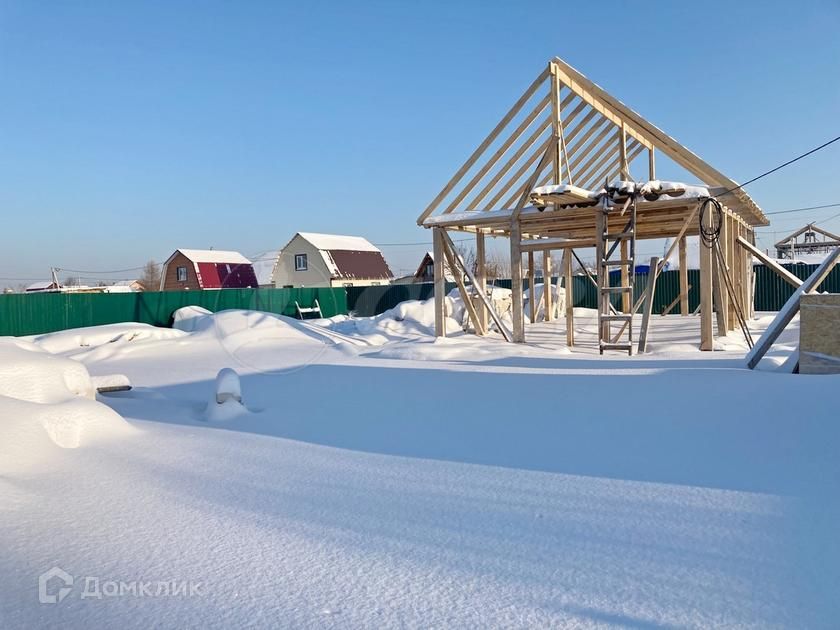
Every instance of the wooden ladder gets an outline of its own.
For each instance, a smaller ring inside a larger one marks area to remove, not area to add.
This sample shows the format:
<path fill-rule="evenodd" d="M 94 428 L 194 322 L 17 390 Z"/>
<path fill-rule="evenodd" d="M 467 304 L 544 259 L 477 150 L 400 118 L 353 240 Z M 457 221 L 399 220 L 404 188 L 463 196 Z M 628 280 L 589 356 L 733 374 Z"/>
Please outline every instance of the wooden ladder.
<path fill-rule="evenodd" d="M 597 209 L 596 226 L 596 259 L 598 267 L 598 313 L 599 351 L 601 355 L 606 350 L 620 350 L 627 351 L 629 355 L 633 354 L 632 306 L 635 275 L 636 204 L 634 199 L 630 198 L 619 208 L 605 195 Z M 612 307 L 611 298 L 615 294 L 628 294 L 631 307 L 627 313 L 619 313 Z M 622 275 L 622 280 L 617 286 L 610 286 L 610 270 L 626 268 L 628 273 Z M 610 324 L 615 322 L 622 325 L 615 337 L 611 335 Z M 610 232 L 611 218 L 613 227 L 624 224 L 620 232 Z M 620 247 L 622 242 L 626 242 L 627 258 L 621 257 L 621 251 L 625 249 Z"/>

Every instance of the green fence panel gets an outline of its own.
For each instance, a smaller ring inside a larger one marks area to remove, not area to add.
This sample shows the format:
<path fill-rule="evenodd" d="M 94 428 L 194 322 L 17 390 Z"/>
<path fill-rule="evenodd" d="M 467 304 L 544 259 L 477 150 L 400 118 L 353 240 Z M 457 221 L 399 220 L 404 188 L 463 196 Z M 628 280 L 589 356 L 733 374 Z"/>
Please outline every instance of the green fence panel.
<path fill-rule="evenodd" d="M 0 295 L 0 335 L 30 335 L 82 327 L 124 322 L 138 322 L 161 326 L 170 326 L 174 312 L 179 308 L 192 305 L 203 307 L 213 312 L 228 309 L 251 309 L 292 316 L 296 315 L 295 301 L 303 307 L 311 307 L 317 299 L 324 317 L 347 313 L 347 296 L 344 288 L 302 288 L 298 289 L 226 289 L 215 291 L 180 291 L 108 294 L 92 293 L 52 293 Z"/>

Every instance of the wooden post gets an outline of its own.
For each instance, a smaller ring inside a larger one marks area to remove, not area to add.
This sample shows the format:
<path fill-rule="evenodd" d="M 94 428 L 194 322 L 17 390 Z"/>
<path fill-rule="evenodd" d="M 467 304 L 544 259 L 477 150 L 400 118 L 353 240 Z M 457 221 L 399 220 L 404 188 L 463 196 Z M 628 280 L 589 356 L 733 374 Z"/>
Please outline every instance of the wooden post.
<path fill-rule="evenodd" d="M 632 295 L 628 292 L 623 292 L 621 295 L 622 304 L 621 308 L 622 312 L 626 314 L 630 312 L 631 308 Z M 622 286 L 628 286 L 630 269 L 627 265 L 622 264 L 620 268 Z M 629 256 L 628 247 L 628 242 L 625 238 L 620 241 L 620 256 L 622 260 L 627 260 Z"/>
<path fill-rule="evenodd" d="M 701 331 L 700 351 L 712 351 L 714 346 L 713 327 L 713 251 L 703 243 L 702 236 L 699 248 L 700 268 L 699 278 L 700 290 L 700 324 Z M 704 227 L 710 230 L 712 223 L 712 217 L 710 212 L 706 212 L 703 216 Z"/>
<path fill-rule="evenodd" d="M 535 288 L 534 252 L 530 251 L 527 253 L 528 267 L 529 295 L 529 319 L 532 324 L 536 322 L 537 304 Z"/>
<path fill-rule="evenodd" d="M 460 295 L 467 311 L 469 319 L 472 324 L 477 335 L 480 336 L 486 334 L 480 323 L 478 317 L 474 304 L 470 295 L 465 286 L 463 274 L 456 259 L 455 254 L 450 248 L 447 242 L 443 243 L 444 252 L 447 262 L 455 280 Z"/>
<path fill-rule="evenodd" d="M 606 229 L 606 217 L 602 207 L 596 207 L 596 242 L 595 255 L 597 291 L 597 300 L 599 319 L 600 321 L 600 314 L 608 314 L 608 309 L 605 308 L 604 304 L 609 302 L 610 294 L 600 289 L 609 284 L 609 277 L 602 263 L 605 254 L 603 235 Z M 599 340 L 609 338 L 608 329 L 608 324 L 603 322 L 599 331 Z"/>
<path fill-rule="evenodd" d="M 444 274 L 445 263 L 444 244 L 442 232 L 442 228 L 433 228 L 434 284 L 435 337 L 445 337 L 446 333 L 445 318 L 446 320 L 445 301 L 445 272 Z"/>
<path fill-rule="evenodd" d="M 573 283 L 572 267 L 573 249 L 564 250 L 562 263 L 564 278 L 565 313 L 566 327 L 566 338 L 568 347 L 574 347 L 574 306 Z"/>
<path fill-rule="evenodd" d="M 688 281 L 687 256 L 687 241 L 684 235 L 679 241 L 679 276 L 680 298 L 680 312 L 682 316 L 689 316 Z"/>
<path fill-rule="evenodd" d="M 652 181 L 656 179 L 655 166 L 655 152 L 653 148 L 650 148 L 648 157 L 649 159 L 649 179 Z"/>
<path fill-rule="evenodd" d="M 486 295 L 487 280 L 486 271 L 485 235 L 481 230 L 476 233 L 476 267 L 477 283 L 476 288 L 482 295 Z M 488 313 L 481 300 L 479 300 L 478 313 L 479 321 L 484 331 L 488 331 Z"/>
<path fill-rule="evenodd" d="M 659 259 L 658 257 L 651 258 L 648 276 L 648 282 L 645 292 L 645 300 L 643 316 L 640 334 L 638 344 L 638 352 L 642 353 L 646 352 L 647 337 L 652 313 L 656 282 L 658 275 L 657 271 Z"/>
<path fill-rule="evenodd" d="M 725 217 L 726 219 L 727 228 L 724 253 L 727 265 L 726 273 L 729 273 L 728 278 L 731 280 L 735 274 L 736 267 L 734 246 L 736 223 L 731 212 L 727 210 Z M 736 312 L 737 308 L 734 291 L 734 283 L 733 286 L 733 295 L 729 297 L 727 301 L 728 307 L 727 322 L 729 331 L 734 331 L 738 320 Z"/>
<path fill-rule="evenodd" d="M 620 176 L 622 180 L 630 180 L 629 171 L 629 167 L 627 153 L 627 135 L 624 122 L 622 120 L 620 131 L 620 142 L 619 146 L 620 166 Z"/>
<path fill-rule="evenodd" d="M 717 311 L 717 331 L 719 336 L 725 336 L 729 330 L 729 296 L 725 286 L 723 276 L 726 270 L 721 268 L 721 262 L 713 251 L 713 267 L 715 271 L 713 276 L 714 288 L 713 294 Z M 724 260 L 726 262 L 727 241 L 729 232 L 727 219 L 725 210 L 721 216 L 721 228 L 719 238 L 719 243 Z"/>
<path fill-rule="evenodd" d="M 552 315 L 553 299 L 551 288 L 552 265 L 551 264 L 551 253 L 548 249 L 543 252 L 544 282 L 544 321 L 548 322 L 553 319 Z"/>
<path fill-rule="evenodd" d="M 510 257 L 512 300 L 513 341 L 517 343 L 525 342 L 524 323 L 522 269 L 521 240 L 521 227 L 517 217 L 512 222 L 509 235 L 510 241 Z"/>

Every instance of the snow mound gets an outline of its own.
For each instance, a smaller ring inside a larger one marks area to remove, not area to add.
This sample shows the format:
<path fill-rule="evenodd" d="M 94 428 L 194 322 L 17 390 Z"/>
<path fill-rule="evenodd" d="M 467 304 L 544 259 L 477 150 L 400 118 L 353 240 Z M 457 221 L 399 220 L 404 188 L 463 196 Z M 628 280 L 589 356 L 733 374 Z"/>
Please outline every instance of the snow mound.
<path fill-rule="evenodd" d="M 393 308 L 373 317 L 345 320 L 334 325 L 331 329 L 348 334 L 362 335 L 371 345 L 380 345 L 392 341 L 414 338 L 434 336 L 435 319 L 434 312 L 434 298 L 422 301 L 412 300 L 402 302 Z M 445 321 L 448 334 L 456 334 L 461 332 L 465 309 L 462 300 L 447 296 L 444 300 L 447 317 Z"/>
<path fill-rule="evenodd" d="M 555 285 L 551 285 L 552 307 L 552 319 L 558 319 L 564 315 L 565 307 L 565 292 L 562 287 Z M 544 298 L 544 283 L 535 283 L 533 292 L 537 308 L 536 315 L 537 321 L 541 321 L 544 316 L 545 307 Z M 524 291 L 524 311 L 527 317 L 530 312 L 531 289 Z"/>
<path fill-rule="evenodd" d="M 48 459 L 55 454 L 56 447 L 71 449 L 131 432 L 131 427 L 116 412 L 95 400 L 95 390 L 85 366 L 68 358 L 53 356 L 43 351 L 35 344 L 23 340 L 3 338 L 0 342 L 0 474 L 18 471 Z"/>
<path fill-rule="evenodd" d="M 212 312 L 202 307 L 196 306 L 186 306 L 176 310 L 173 315 L 173 328 L 187 333 L 194 332 L 205 329 L 212 324 Z"/>
<path fill-rule="evenodd" d="M 128 322 L 72 329 L 39 335 L 26 338 L 42 349 L 50 353 L 57 354 L 76 351 L 80 348 L 93 348 L 109 344 L 121 344 L 131 342 L 172 339 L 183 336 L 183 331 L 158 327 L 143 323 Z"/>

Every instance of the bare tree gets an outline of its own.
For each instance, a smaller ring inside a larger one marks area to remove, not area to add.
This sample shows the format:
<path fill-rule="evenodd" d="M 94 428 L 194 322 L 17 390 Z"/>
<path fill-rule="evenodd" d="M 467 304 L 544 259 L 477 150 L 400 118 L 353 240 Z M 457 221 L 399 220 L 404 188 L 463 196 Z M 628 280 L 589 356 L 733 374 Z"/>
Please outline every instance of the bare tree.
<path fill-rule="evenodd" d="M 149 260 L 144 266 L 141 276 L 139 280 L 145 291 L 155 291 L 159 289 L 161 278 L 161 266 L 153 260 Z"/>

